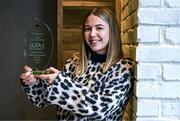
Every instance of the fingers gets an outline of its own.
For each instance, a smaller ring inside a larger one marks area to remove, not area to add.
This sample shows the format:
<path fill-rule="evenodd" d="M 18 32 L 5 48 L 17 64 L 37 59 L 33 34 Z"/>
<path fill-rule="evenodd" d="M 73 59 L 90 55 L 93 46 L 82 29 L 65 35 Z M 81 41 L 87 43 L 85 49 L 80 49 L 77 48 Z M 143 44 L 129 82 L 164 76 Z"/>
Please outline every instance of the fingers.
<path fill-rule="evenodd" d="M 34 76 L 34 75 L 31 74 L 31 70 L 33 69 L 29 68 L 31 67 L 25 66 L 24 67 L 25 72 L 20 75 L 20 79 L 22 84 L 29 85 L 33 84 L 36 80 Z"/>
<path fill-rule="evenodd" d="M 22 82 L 26 85 L 31 85 L 36 82 L 36 79 L 32 76 L 30 76 L 26 79 L 22 80 Z"/>
<path fill-rule="evenodd" d="M 53 74 L 39 75 L 34 75 L 34 77 L 44 79 L 45 80 L 50 84 L 54 81 L 57 75 L 57 73 L 53 73 Z"/>
<path fill-rule="evenodd" d="M 59 70 L 54 68 L 55 67 L 51 67 L 45 70 L 49 71 L 47 72 L 59 73 Z"/>
<path fill-rule="evenodd" d="M 28 78 L 31 74 L 31 72 L 29 71 L 27 72 L 26 72 L 22 74 L 21 74 L 20 78 L 23 79 L 23 80 Z"/>
<path fill-rule="evenodd" d="M 45 80 L 50 84 L 51 84 L 53 80 L 51 80 L 51 74 L 46 74 L 48 75 L 34 75 L 34 77 L 39 78 Z"/>
<path fill-rule="evenodd" d="M 42 79 L 47 80 L 48 83 L 51 84 L 57 75 L 58 72 L 59 74 L 59 70 L 55 69 L 56 68 L 51 67 L 47 69 L 46 70 L 52 74 L 47 74 L 37 75 L 33 75 L 31 71 L 32 71 L 32 68 L 28 67 L 29 66 L 24 66 L 24 68 L 25 72 L 21 74 L 20 78 L 22 83 L 27 84 L 25 85 L 30 85 L 34 83 L 34 81 L 35 83 L 37 79 L 35 78 L 39 78 Z"/>
<path fill-rule="evenodd" d="M 28 75 L 30 76 L 27 76 L 23 78 L 21 78 L 21 83 L 27 85 L 31 85 L 36 82 L 36 78 L 32 75 Z"/>
<path fill-rule="evenodd" d="M 28 67 L 29 66 L 24 66 L 25 71 L 32 71 L 32 68 Z"/>
<path fill-rule="evenodd" d="M 47 75 L 34 75 L 34 77 L 43 79 L 48 80 L 50 79 L 49 74 Z"/>
<path fill-rule="evenodd" d="M 25 66 L 24 67 L 25 72 L 21 74 L 20 78 L 23 79 L 29 78 L 27 77 L 30 76 L 31 72 L 32 69 L 30 67 L 26 66 Z"/>

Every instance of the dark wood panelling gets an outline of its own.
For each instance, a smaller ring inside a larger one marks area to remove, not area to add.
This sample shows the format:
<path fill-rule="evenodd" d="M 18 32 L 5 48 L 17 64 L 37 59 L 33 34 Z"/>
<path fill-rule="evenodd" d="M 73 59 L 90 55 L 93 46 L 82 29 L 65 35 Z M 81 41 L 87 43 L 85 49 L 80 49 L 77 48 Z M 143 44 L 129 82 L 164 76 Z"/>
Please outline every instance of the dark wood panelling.
<path fill-rule="evenodd" d="M 75 50 L 79 50 L 81 44 L 82 38 L 82 34 L 81 30 L 75 29 L 63 29 L 63 38 L 62 36 L 63 46 L 64 48 L 62 49 L 67 50 L 72 50 L 70 49 Z"/>

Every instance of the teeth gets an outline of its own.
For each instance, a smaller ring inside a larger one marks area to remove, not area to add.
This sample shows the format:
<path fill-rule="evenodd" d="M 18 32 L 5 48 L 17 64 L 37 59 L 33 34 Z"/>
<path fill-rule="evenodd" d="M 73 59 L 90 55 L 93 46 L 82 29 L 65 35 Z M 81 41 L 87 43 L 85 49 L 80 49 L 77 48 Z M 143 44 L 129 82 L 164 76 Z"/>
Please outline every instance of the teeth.
<path fill-rule="evenodd" d="M 95 43 L 99 41 L 96 40 L 91 42 L 95 42 Z"/>
<path fill-rule="evenodd" d="M 98 40 L 91 40 L 91 42 L 98 42 Z"/>
<path fill-rule="evenodd" d="M 94 44 L 98 43 L 97 39 L 96 41 L 91 41 L 92 44 Z"/>

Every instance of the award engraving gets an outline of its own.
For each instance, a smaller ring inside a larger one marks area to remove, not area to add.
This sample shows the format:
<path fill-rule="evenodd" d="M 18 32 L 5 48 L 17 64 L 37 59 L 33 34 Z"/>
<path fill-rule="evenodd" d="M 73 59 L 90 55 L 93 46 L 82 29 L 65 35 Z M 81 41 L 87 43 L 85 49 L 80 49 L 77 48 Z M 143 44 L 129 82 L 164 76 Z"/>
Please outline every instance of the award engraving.
<path fill-rule="evenodd" d="M 23 54 L 24 60 L 26 64 L 27 65 L 33 68 L 44 69 L 48 66 L 49 63 L 52 56 L 53 50 L 53 37 L 51 32 L 50 29 L 46 23 L 41 20 L 40 20 L 36 18 L 33 23 L 32 25 L 33 25 L 29 32 L 27 34 L 23 41 Z"/>

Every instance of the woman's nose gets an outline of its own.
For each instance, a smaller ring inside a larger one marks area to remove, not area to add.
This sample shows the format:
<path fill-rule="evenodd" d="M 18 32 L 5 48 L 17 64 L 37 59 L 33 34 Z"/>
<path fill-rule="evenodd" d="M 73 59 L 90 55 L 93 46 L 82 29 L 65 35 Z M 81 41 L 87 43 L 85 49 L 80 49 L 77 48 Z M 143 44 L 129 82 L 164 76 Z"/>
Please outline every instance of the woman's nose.
<path fill-rule="evenodd" d="M 90 35 L 92 37 L 96 36 L 96 30 L 94 29 L 92 29 Z"/>

